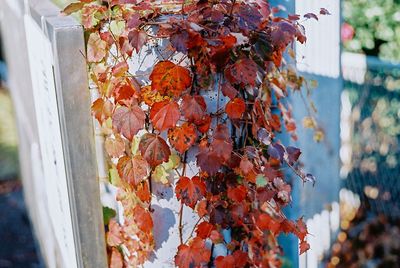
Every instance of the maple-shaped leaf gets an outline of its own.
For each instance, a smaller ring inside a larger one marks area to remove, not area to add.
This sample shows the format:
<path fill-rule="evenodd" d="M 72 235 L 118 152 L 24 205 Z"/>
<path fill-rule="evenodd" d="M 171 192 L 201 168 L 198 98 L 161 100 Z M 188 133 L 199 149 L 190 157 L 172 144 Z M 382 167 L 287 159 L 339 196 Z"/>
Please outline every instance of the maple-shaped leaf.
<path fill-rule="evenodd" d="M 116 246 L 120 245 L 123 241 L 121 232 L 121 228 L 119 224 L 113 219 L 111 219 L 108 226 L 109 232 L 108 230 L 106 238 L 108 246 Z"/>
<path fill-rule="evenodd" d="M 205 115 L 200 121 L 196 121 L 195 124 L 197 125 L 197 129 L 199 132 L 204 134 L 205 133 L 210 129 L 212 119 L 210 115 Z"/>
<path fill-rule="evenodd" d="M 310 246 L 308 242 L 304 240 L 302 240 L 299 245 L 299 247 L 300 255 L 304 253 L 305 252 L 310 249 Z"/>
<path fill-rule="evenodd" d="M 247 31 L 251 30 L 255 30 L 258 29 L 262 21 L 263 16 L 262 16 L 258 10 L 258 8 L 252 5 L 247 4 L 243 4 L 239 6 L 238 15 L 238 23 L 240 28 Z"/>
<path fill-rule="evenodd" d="M 197 157 L 197 165 L 200 167 L 201 171 L 206 172 L 210 175 L 214 175 L 220 168 L 223 163 L 224 160 L 216 153 L 212 151 L 210 147 L 203 147 L 205 148 L 200 148 L 199 152 L 196 157 Z"/>
<path fill-rule="evenodd" d="M 215 231 L 215 227 L 214 225 L 209 223 L 209 222 L 204 221 L 197 225 L 196 232 L 197 236 L 203 239 L 204 239 L 208 238 L 211 234 L 214 229 Z"/>
<path fill-rule="evenodd" d="M 95 32 L 90 34 L 87 44 L 87 60 L 90 62 L 99 62 L 103 60 L 107 53 L 106 49 L 107 47 L 107 43 L 101 39 L 99 33 Z"/>
<path fill-rule="evenodd" d="M 142 30 L 138 30 L 134 29 L 135 30 L 130 31 L 128 35 L 129 42 L 130 44 L 136 51 L 138 53 L 146 42 L 147 40 L 147 34 L 146 32 Z"/>
<path fill-rule="evenodd" d="M 196 129 L 194 125 L 190 123 L 184 123 L 182 126 L 173 128 L 169 130 L 168 135 L 170 143 L 178 152 L 182 154 L 190 148 L 195 142 L 197 138 Z"/>
<path fill-rule="evenodd" d="M 150 119 L 153 124 L 153 125 L 157 130 L 162 131 L 167 130 L 175 126 L 180 117 L 180 113 L 178 104 L 174 101 L 161 101 L 163 102 L 158 102 L 154 104 L 151 108 L 150 115 Z"/>
<path fill-rule="evenodd" d="M 246 106 L 244 100 L 241 98 L 234 98 L 233 100 L 229 101 L 226 105 L 225 110 L 230 119 L 241 119 L 246 109 Z"/>
<path fill-rule="evenodd" d="M 152 89 L 158 91 L 163 94 L 178 96 L 191 85 L 191 78 L 189 70 L 181 66 L 177 65 L 170 61 L 161 61 L 155 65 L 153 70 L 149 78 L 152 82 Z"/>
<path fill-rule="evenodd" d="M 213 140 L 210 146 L 213 152 L 225 162 L 226 161 L 231 157 L 232 149 L 233 151 L 232 139 L 231 139 L 228 127 L 224 124 L 218 124 L 214 131 L 213 138 Z"/>
<path fill-rule="evenodd" d="M 178 247 L 178 251 L 175 257 L 175 265 L 180 268 L 187 268 L 202 267 L 208 263 L 211 255 L 211 251 L 206 247 L 204 240 L 196 236 L 190 243 L 189 245 L 182 244 Z"/>
<path fill-rule="evenodd" d="M 182 98 L 182 102 L 181 109 L 182 107 L 183 116 L 188 120 L 192 122 L 197 122 L 202 120 L 205 114 L 205 112 L 207 107 L 204 99 L 202 96 L 196 95 L 194 96 L 186 95 Z"/>
<path fill-rule="evenodd" d="M 240 250 L 236 250 L 232 255 L 224 256 L 218 256 L 215 260 L 215 264 L 216 268 L 241 268 L 245 267 L 248 261 L 248 254 Z"/>
<path fill-rule="evenodd" d="M 128 108 L 124 106 L 118 107 L 115 111 L 112 117 L 113 125 L 116 130 L 129 140 L 132 141 L 133 137 L 144 127 L 145 119 L 146 117 L 142 109 L 138 105 L 134 105 Z"/>
<path fill-rule="evenodd" d="M 228 198 L 235 202 L 241 203 L 246 197 L 247 195 L 247 189 L 244 185 L 240 185 L 236 187 L 229 187 L 227 193 Z"/>
<path fill-rule="evenodd" d="M 302 217 L 297 220 L 296 221 L 296 231 L 295 233 L 297 237 L 301 240 L 304 240 L 308 233 L 307 227 L 303 220 L 303 218 Z"/>
<path fill-rule="evenodd" d="M 229 82 L 227 82 L 222 85 L 221 90 L 224 96 L 226 96 L 230 98 L 230 99 L 234 99 L 237 96 L 238 92 Z"/>
<path fill-rule="evenodd" d="M 136 185 L 140 183 L 142 181 L 146 179 L 149 174 L 149 170 L 150 168 L 146 160 L 143 159 L 141 155 L 136 155 L 131 158 L 127 156 L 121 157 L 118 162 L 117 167 L 118 172 L 120 177 L 127 182 L 131 184 Z"/>
<path fill-rule="evenodd" d="M 250 85 L 250 86 L 254 86 L 256 82 L 257 75 L 258 69 L 257 65 L 253 60 L 246 58 L 244 58 L 237 61 L 232 65 L 228 66 L 225 70 L 225 75 L 229 82 L 233 84 L 239 84 L 243 86 Z"/>
<path fill-rule="evenodd" d="M 117 248 L 113 247 L 112 250 L 110 260 L 110 268 L 123 268 L 123 258 L 121 254 L 118 250 Z"/>
<path fill-rule="evenodd" d="M 146 86 L 142 88 L 140 92 L 140 95 L 145 104 L 146 104 L 151 107 L 154 103 L 159 102 L 170 99 L 170 97 L 161 95 L 160 92 L 151 89 L 151 86 Z"/>
<path fill-rule="evenodd" d="M 204 182 L 199 178 L 201 177 L 196 176 L 191 179 L 182 176 L 178 181 L 175 188 L 175 192 L 178 200 L 179 200 L 186 205 L 194 209 L 197 202 L 202 199 L 205 195 L 206 191 L 206 186 Z"/>
<path fill-rule="evenodd" d="M 150 165 L 153 168 L 162 163 L 168 161 L 171 154 L 170 148 L 164 139 L 157 135 L 147 133 L 142 136 L 139 146 L 139 151 L 140 149 L 141 154 L 144 158 Z"/>
<path fill-rule="evenodd" d="M 95 118 L 101 123 L 112 115 L 113 105 L 109 100 L 104 101 L 102 98 L 100 98 L 93 102 L 93 103 L 91 107 L 92 113 Z"/>
<path fill-rule="evenodd" d="M 138 205 L 133 210 L 133 218 L 139 229 L 143 232 L 147 233 L 151 233 L 153 229 L 153 221 L 151 215 L 151 214 L 149 211 Z"/>
<path fill-rule="evenodd" d="M 268 230 L 275 234 L 278 234 L 281 228 L 281 222 L 274 219 L 270 216 L 267 214 L 263 213 L 258 216 L 256 223 L 259 229 L 260 228 L 262 230 Z"/>

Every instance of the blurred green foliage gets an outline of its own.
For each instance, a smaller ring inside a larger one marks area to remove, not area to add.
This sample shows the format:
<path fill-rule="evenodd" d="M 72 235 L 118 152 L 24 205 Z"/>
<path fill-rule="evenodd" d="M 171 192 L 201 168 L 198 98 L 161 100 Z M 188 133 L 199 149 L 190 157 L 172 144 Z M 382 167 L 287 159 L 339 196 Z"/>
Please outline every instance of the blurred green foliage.
<path fill-rule="evenodd" d="M 346 50 L 354 52 L 363 52 L 369 55 L 377 56 L 382 59 L 393 61 L 400 61 L 400 0 L 343 0 L 343 13 L 344 21 L 352 26 L 355 31 L 355 35 L 352 40 L 343 42 Z"/>
<path fill-rule="evenodd" d="M 0 180 L 7 179 L 11 179 L 15 178 L 18 174 L 19 167 L 18 164 L 17 137 L 17 133 L 15 125 L 13 109 L 12 104 L 10 97 L 6 91 L 0 88 Z"/>

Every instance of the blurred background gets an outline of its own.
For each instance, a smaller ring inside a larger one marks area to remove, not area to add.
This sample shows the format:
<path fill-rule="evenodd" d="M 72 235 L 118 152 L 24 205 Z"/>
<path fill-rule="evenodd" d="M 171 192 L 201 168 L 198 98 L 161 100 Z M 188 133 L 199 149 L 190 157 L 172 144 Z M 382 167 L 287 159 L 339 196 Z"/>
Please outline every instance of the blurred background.
<path fill-rule="evenodd" d="M 340 219 L 338 228 L 329 238 L 327 250 L 319 252 L 315 257 L 320 267 L 400 267 L 400 85 L 400 0 L 343 0 L 341 4 L 342 19 L 341 28 L 341 70 L 343 78 L 343 86 L 340 97 L 341 106 L 340 123 L 340 192 L 336 202 L 339 207 Z M 18 143 L 13 108 L 13 103 L 7 90 L 7 68 L 3 55 L 0 55 L 0 242 L 0 267 L 41 267 L 40 258 L 35 246 L 35 241 L 25 209 L 19 177 L 18 158 Z M 69 0 L 53 0 L 60 6 L 65 5 Z M 314 195 L 324 195 L 328 193 L 319 191 Z M 309 263 L 303 267 L 317 267 Z"/>

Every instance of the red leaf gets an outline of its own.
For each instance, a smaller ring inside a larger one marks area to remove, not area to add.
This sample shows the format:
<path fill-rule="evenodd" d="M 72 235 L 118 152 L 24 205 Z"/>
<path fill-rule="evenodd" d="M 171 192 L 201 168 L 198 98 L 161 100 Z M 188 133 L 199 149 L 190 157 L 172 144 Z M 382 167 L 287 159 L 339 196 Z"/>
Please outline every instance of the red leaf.
<path fill-rule="evenodd" d="M 247 195 L 247 189 L 245 186 L 241 185 L 240 185 L 236 187 L 229 187 L 227 193 L 228 198 L 235 202 L 241 203 L 246 197 Z"/>
<path fill-rule="evenodd" d="M 320 10 L 320 14 L 323 15 L 331 15 L 331 13 L 325 8 L 321 8 Z"/>
<path fill-rule="evenodd" d="M 167 162 L 171 153 L 168 144 L 159 136 L 152 134 L 148 133 L 142 136 L 139 146 L 139 149 L 142 155 L 150 165 L 153 168 L 162 163 Z"/>
<path fill-rule="evenodd" d="M 123 258 L 120 252 L 114 247 L 113 246 L 110 260 L 110 268 L 123 268 Z"/>
<path fill-rule="evenodd" d="M 308 13 L 304 15 L 305 18 L 310 19 L 314 19 L 318 21 L 318 16 L 316 14 L 312 13 Z"/>
<path fill-rule="evenodd" d="M 211 123 L 211 117 L 210 115 L 206 115 L 201 119 L 203 120 L 197 121 L 195 122 L 197 126 L 197 130 L 202 133 L 204 134 L 205 133 L 209 130 Z"/>
<path fill-rule="evenodd" d="M 232 65 L 230 66 L 225 69 L 225 74 L 228 80 L 233 84 L 239 84 L 243 86 L 250 85 L 250 86 L 254 86 L 256 81 L 257 73 L 258 70 L 257 65 L 253 60 L 246 58 L 237 61 Z"/>
<path fill-rule="evenodd" d="M 197 165 L 200 167 L 201 171 L 206 172 L 210 175 L 214 175 L 220 168 L 223 162 L 223 158 L 222 160 L 217 154 L 210 151 L 210 148 L 203 148 L 205 149 L 201 149 L 197 155 Z"/>
<path fill-rule="evenodd" d="M 147 36 L 146 32 L 142 30 L 138 30 L 134 29 L 135 30 L 130 31 L 128 35 L 129 42 L 131 45 L 136 51 L 138 53 L 146 42 L 147 40 Z"/>
<path fill-rule="evenodd" d="M 191 179 L 187 177 L 180 177 L 180 178 L 177 183 L 175 188 L 175 192 L 178 200 L 179 200 L 186 205 L 194 209 L 197 202 L 202 199 L 205 195 L 206 191 L 206 186 L 204 182 L 197 176 L 196 176 Z"/>
<path fill-rule="evenodd" d="M 151 215 L 151 213 L 147 210 L 140 206 L 136 206 L 133 210 L 133 217 L 135 222 L 138 226 L 140 230 L 146 233 L 151 233 L 153 229 L 153 221 Z"/>
<path fill-rule="evenodd" d="M 114 128 L 125 137 L 129 140 L 132 141 L 134 135 L 136 135 L 144 126 L 146 116 L 142 110 L 138 105 L 134 105 L 129 108 L 124 106 L 117 108 L 114 113 L 112 117 L 113 123 Z"/>
<path fill-rule="evenodd" d="M 178 152 L 182 154 L 190 148 L 195 142 L 197 138 L 196 129 L 194 125 L 189 123 L 184 123 L 182 126 L 173 128 L 169 130 L 168 135 L 170 143 Z"/>
<path fill-rule="evenodd" d="M 303 220 L 303 218 L 302 217 L 297 220 L 296 221 L 296 230 L 295 234 L 297 235 L 300 240 L 304 240 L 308 233 L 307 227 Z"/>
<path fill-rule="evenodd" d="M 175 126 L 180 117 L 180 113 L 178 104 L 174 101 L 161 101 L 163 102 L 158 102 L 154 104 L 151 108 L 150 117 L 151 122 L 152 121 L 153 125 L 157 130 L 162 131 L 167 130 Z"/>
<path fill-rule="evenodd" d="M 202 267 L 208 263 L 210 258 L 211 252 L 206 246 L 204 240 L 198 237 L 196 237 L 191 241 L 190 245 L 181 244 L 178 248 L 177 256 L 176 254 L 175 259 L 175 265 L 180 268 Z"/>
<path fill-rule="evenodd" d="M 222 91 L 223 95 L 229 97 L 230 99 L 234 99 L 237 96 L 238 92 L 230 83 L 227 82 L 222 85 Z"/>
<path fill-rule="evenodd" d="M 238 250 L 232 253 L 232 255 L 224 256 L 218 256 L 215 261 L 216 268 L 241 268 L 245 267 L 248 261 L 248 254 L 242 251 Z"/>
<path fill-rule="evenodd" d="M 303 240 L 303 241 L 300 242 L 299 247 L 300 251 L 300 255 L 304 253 L 305 252 L 310 249 L 310 246 L 308 242 Z"/>
<path fill-rule="evenodd" d="M 279 221 L 274 220 L 272 217 L 267 214 L 263 214 L 265 213 L 259 215 L 257 220 L 256 223 L 259 229 L 260 228 L 262 230 L 268 230 L 275 234 L 278 234 L 280 230 L 281 225 Z"/>
<path fill-rule="evenodd" d="M 120 158 L 117 165 L 117 169 L 120 177 L 127 182 L 136 186 L 137 185 L 142 181 L 146 179 L 149 173 L 149 168 L 150 168 L 147 162 L 139 155 L 135 156 L 133 156 L 133 158 L 126 156 Z"/>
<path fill-rule="evenodd" d="M 241 98 L 235 98 L 227 103 L 225 110 L 228 116 L 232 119 L 241 119 L 245 111 L 246 107 L 244 100 Z"/>
<path fill-rule="evenodd" d="M 184 117 L 188 120 L 192 122 L 195 121 L 200 121 L 202 120 L 206 110 L 206 105 L 205 101 L 203 97 L 198 95 L 194 96 L 186 95 L 182 98 L 182 110 Z"/>
<path fill-rule="evenodd" d="M 152 81 L 152 89 L 158 91 L 163 94 L 178 96 L 191 85 L 191 78 L 189 70 L 181 66 L 177 65 L 170 61 L 162 61 L 156 64 L 150 76 L 150 80 Z"/>
<path fill-rule="evenodd" d="M 204 221 L 197 225 L 196 232 L 197 236 L 203 239 L 204 239 L 208 238 L 211 234 L 212 231 L 215 230 L 215 226 L 205 221 Z"/>
<path fill-rule="evenodd" d="M 214 138 L 211 144 L 212 151 L 225 162 L 226 161 L 231 157 L 231 154 L 233 149 L 232 140 L 231 141 L 229 130 L 227 126 L 223 124 L 219 124 L 214 131 L 213 138 Z"/>

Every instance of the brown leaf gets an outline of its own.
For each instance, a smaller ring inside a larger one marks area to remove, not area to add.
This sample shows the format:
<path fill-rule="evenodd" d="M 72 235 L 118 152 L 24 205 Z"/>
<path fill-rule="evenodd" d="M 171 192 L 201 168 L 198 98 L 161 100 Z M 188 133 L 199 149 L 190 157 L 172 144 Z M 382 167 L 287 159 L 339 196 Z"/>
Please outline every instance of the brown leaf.
<path fill-rule="evenodd" d="M 118 162 L 117 167 L 118 172 L 120 177 L 127 182 L 136 186 L 137 185 L 142 181 L 146 179 L 149 174 L 149 168 L 150 170 L 148 163 L 140 155 L 136 155 L 131 158 L 127 156 L 121 157 Z"/>
<path fill-rule="evenodd" d="M 142 155 L 147 161 L 150 165 L 153 168 L 162 163 L 167 162 L 171 153 L 170 149 L 168 145 L 163 138 L 157 135 L 148 133 L 142 136 L 139 146 L 139 149 Z"/>

